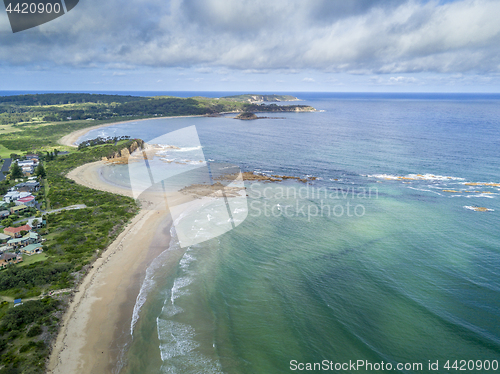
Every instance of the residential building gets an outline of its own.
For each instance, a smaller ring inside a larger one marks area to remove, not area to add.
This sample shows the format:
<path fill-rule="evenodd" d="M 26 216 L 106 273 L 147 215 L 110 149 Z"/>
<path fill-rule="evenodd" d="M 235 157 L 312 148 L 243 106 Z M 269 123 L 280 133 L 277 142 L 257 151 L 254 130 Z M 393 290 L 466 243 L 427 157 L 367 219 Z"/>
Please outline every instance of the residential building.
<path fill-rule="evenodd" d="M 33 229 L 37 229 L 42 227 L 45 226 L 46 222 L 46 220 L 44 220 L 40 217 L 41 218 L 32 218 L 28 219 L 27 224 L 28 225 Z M 36 220 L 36 224 L 35 222 Z"/>
<path fill-rule="evenodd" d="M 28 160 L 32 160 L 38 162 L 39 158 L 39 156 L 37 155 L 32 154 L 28 154 L 24 157 Z"/>
<path fill-rule="evenodd" d="M 30 244 L 37 243 L 41 240 L 39 234 L 32 232 L 30 232 L 21 238 L 16 238 L 8 240 L 7 244 L 12 248 L 16 249 L 19 248 L 24 247 Z"/>
<path fill-rule="evenodd" d="M 22 161 L 18 160 L 16 161 L 23 171 L 24 174 L 29 176 L 30 175 L 34 173 L 34 170 L 38 163 L 38 160 L 34 159 L 30 159 L 32 160 L 26 160 Z"/>
<path fill-rule="evenodd" d="M 24 226 L 16 227 L 10 227 L 4 228 L 4 234 L 11 236 L 13 238 L 20 238 L 21 236 L 21 232 L 24 231 L 31 231 L 31 227 L 28 225 L 22 225 Z"/>
<path fill-rule="evenodd" d="M 7 210 L 4 210 L 0 211 L 0 219 L 3 219 L 9 216 L 10 214 L 11 213 Z"/>
<path fill-rule="evenodd" d="M 17 184 L 15 187 L 19 192 L 31 192 L 38 191 L 40 188 L 40 184 L 38 181 L 34 180 L 29 180 L 26 182 Z"/>
<path fill-rule="evenodd" d="M 0 268 L 4 268 L 11 264 L 15 264 L 23 261 L 22 256 L 17 254 L 6 253 L 2 253 L 0 256 Z"/>
<path fill-rule="evenodd" d="M 36 162 L 33 160 L 23 160 L 25 161 L 16 160 L 17 164 L 21 167 L 25 166 L 29 166 L 33 167 L 36 166 L 37 162 L 36 160 Z"/>
<path fill-rule="evenodd" d="M 30 175 L 34 174 L 34 167 L 32 166 L 28 166 L 22 166 L 22 171 L 25 176 L 32 176 Z"/>
<path fill-rule="evenodd" d="M 10 210 L 11 214 L 17 214 L 29 208 L 25 205 L 20 205 L 10 208 Z"/>
<path fill-rule="evenodd" d="M 4 201 L 8 203 L 18 200 L 20 197 L 20 192 L 11 189 L 11 190 L 7 192 L 4 196 Z"/>
<path fill-rule="evenodd" d="M 33 207 L 37 204 L 36 203 L 35 197 L 31 196 L 29 196 L 27 197 L 21 198 L 16 201 L 15 204 L 19 206 L 22 205 L 24 205 L 28 207 Z"/>
<path fill-rule="evenodd" d="M 0 233 L 0 244 L 6 243 L 7 242 L 13 238 L 11 236 L 6 234 Z"/>
<path fill-rule="evenodd" d="M 26 254 L 29 255 L 38 254 L 43 252 L 43 249 L 42 244 L 38 243 L 33 243 L 35 244 L 30 244 L 25 247 L 21 248 L 21 252 Z"/>

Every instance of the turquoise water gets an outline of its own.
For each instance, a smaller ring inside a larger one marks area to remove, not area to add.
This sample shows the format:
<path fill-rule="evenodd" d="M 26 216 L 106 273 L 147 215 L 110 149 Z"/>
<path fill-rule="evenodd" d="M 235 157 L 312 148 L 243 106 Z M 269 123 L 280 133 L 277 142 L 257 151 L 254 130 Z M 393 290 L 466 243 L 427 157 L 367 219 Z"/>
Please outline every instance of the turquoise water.
<path fill-rule="evenodd" d="M 159 257 L 146 301 L 140 310 L 121 373 L 292 373 L 290 361 L 316 363 L 326 360 L 338 363 L 360 360 L 394 365 L 394 372 L 454 372 L 443 367 L 447 360 L 466 360 L 500 360 L 500 195 L 500 187 L 466 183 L 500 183 L 500 99 L 476 96 L 384 96 L 301 94 L 304 102 L 324 111 L 315 113 L 286 113 L 283 120 L 238 121 L 227 118 L 181 118 L 124 124 L 91 132 L 87 138 L 103 135 L 129 135 L 147 140 L 174 130 L 196 124 L 206 160 L 235 163 L 244 170 L 319 178 L 308 185 L 292 181 L 270 184 L 248 184 L 248 218 L 231 232 L 186 249 L 175 272 L 162 270 Z M 127 183 L 127 168 L 114 166 L 107 177 L 117 183 Z M 423 363 L 422 371 L 417 368 L 396 370 L 396 363 Z M 439 371 L 429 371 L 428 362 L 439 362 Z M 491 211 L 476 212 L 473 207 L 484 207 Z M 175 235 L 169 250 L 176 251 Z M 475 367 L 473 372 L 489 372 Z M 359 372 L 376 372 L 360 368 Z"/>

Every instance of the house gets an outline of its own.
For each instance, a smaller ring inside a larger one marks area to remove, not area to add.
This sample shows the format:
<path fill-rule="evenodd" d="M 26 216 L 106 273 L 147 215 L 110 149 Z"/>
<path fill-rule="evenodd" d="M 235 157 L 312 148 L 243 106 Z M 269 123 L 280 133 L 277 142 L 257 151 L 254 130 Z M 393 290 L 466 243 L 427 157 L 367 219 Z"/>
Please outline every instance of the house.
<path fill-rule="evenodd" d="M 7 243 L 8 245 L 10 250 L 18 248 L 23 246 L 24 238 L 11 238 Z"/>
<path fill-rule="evenodd" d="M 10 210 L 11 214 L 17 214 L 29 208 L 25 205 L 20 205 L 10 208 Z"/>
<path fill-rule="evenodd" d="M 11 264 L 15 264 L 23 261 L 22 256 L 17 254 L 5 253 L 4 253 L 0 255 L 0 268 L 5 268 L 9 265 Z"/>
<path fill-rule="evenodd" d="M 41 218 L 32 218 L 28 219 L 27 224 L 28 225 L 33 229 L 37 229 L 42 227 L 45 226 L 46 222 L 46 220 L 44 220 L 40 217 Z M 35 222 L 36 220 L 36 224 Z"/>
<path fill-rule="evenodd" d="M 26 254 L 29 255 L 38 254 L 43 252 L 43 249 L 42 244 L 38 243 L 33 243 L 35 244 L 30 244 L 25 247 L 21 248 L 21 252 Z"/>
<path fill-rule="evenodd" d="M 40 236 L 35 232 L 31 232 L 31 231 L 25 235 L 21 238 L 10 239 L 7 243 L 11 248 L 17 248 L 26 246 L 30 244 L 37 243 L 40 241 Z"/>
<path fill-rule="evenodd" d="M 7 242 L 11 239 L 13 238 L 9 235 L 5 235 L 7 234 L 0 233 L 0 243 L 2 243 L 2 244 Z"/>
<path fill-rule="evenodd" d="M 16 162 L 20 167 L 27 166 L 33 167 L 36 166 L 37 162 L 37 160 L 35 163 L 35 160 L 26 160 L 22 161 L 18 160 Z"/>
<path fill-rule="evenodd" d="M 10 227 L 4 228 L 4 234 L 11 236 L 13 238 L 20 238 L 21 236 L 21 231 L 31 231 L 31 227 L 28 225 L 22 225 L 24 226 L 16 227 Z"/>
<path fill-rule="evenodd" d="M 18 298 L 20 299 L 15 299 L 14 302 L 14 307 L 18 306 L 23 305 L 22 300 L 23 299 Z"/>
<path fill-rule="evenodd" d="M 22 171 L 25 176 L 31 176 L 34 172 L 34 168 L 35 167 L 26 165 L 22 167 Z"/>
<path fill-rule="evenodd" d="M 12 248 L 18 248 L 26 246 L 30 244 L 37 243 L 40 241 L 40 235 L 34 232 L 30 232 L 21 238 L 16 238 L 8 240 L 7 244 Z"/>
<path fill-rule="evenodd" d="M 32 160 L 38 162 L 39 158 L 39 156 L 37 155 L 32 154 L 28 154 L 24 157 L 28 160 Z"/>
<path fill-rule="evenodd" d="M 13 201 L 17 201 L 20 197 L 20 192 L 11 189 L 11 190 L 7 192 L 4 196 L 4 201 L 8 203 L 12 202 Z"/>
<path fill-rule="evenodd" d="M 34 180 L 29 180 L 29 181 L 22 183 L 17 184 L 15 187 L 19 192 L 31 192 L 38 191 L 40 188 L 40 184 L 38 181 Z"/>
<path fill-rule="evenodd" d="M 37 166 L 38 160 L 23 160 L 25 161 L 16 160 L 17 164 L 21 167 L 22 170 L 25 175 L 29 175 L 33 174 L 35 167 Z"/>
<path fill-rule="evenodd" d="M 9 216 L 10 214 L 11 213 L 7 210 L 4 210 L 0 211 L 0 219 L 3 219 Z"/>
<path fill-rule="evenodd" d="M 24 205 L 28 207 L 34 207 L 36 203 L 35 197 L 33 196 L 29 196 L 27 197 L 21 198 L 16 201 L 15 203 L 17 206 Z"/>

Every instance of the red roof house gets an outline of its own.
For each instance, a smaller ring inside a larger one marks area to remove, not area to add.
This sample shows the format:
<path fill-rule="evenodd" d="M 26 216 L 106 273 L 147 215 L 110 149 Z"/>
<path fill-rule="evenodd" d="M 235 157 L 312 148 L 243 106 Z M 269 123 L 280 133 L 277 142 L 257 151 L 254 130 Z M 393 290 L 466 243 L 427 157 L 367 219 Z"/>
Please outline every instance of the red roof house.
<path fill-rule="evenodd" d="M 36 203 L 35 198 L 34 196 L 29 196 L 27 197 L 21 198 L 16 201 L 16 205 L 21 205 L 32 206 Z"/>
<path fill-rule="evenodd" d="M 31 227 L 28 225 L 22 225 L 24 226 L 16 227 L 10 227 L 4 228 L 4 234 L 8 235 L 14 238 L 22 237 L 21 236 L 21 231 L 31 231 Z"/>

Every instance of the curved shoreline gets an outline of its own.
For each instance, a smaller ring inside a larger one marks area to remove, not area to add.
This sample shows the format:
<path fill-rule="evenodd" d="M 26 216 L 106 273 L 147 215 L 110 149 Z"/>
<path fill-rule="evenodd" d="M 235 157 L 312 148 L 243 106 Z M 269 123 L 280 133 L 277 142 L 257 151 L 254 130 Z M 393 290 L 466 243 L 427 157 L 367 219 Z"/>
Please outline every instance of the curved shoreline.
<path fill-rule="evenodd" d="M 138 122 L 150 120 L 170 119 L 183 118 L 199 117 L 203 117 L 206 115 L 188 115 L 184 116 L 177 116 L 159 117 L 147 118 L 132 120 L 122 121 L 102 124 L 84 128 L 73 132 L 65 136 L 58 140 L 59 144 L 67 146 L 76 148 L 75 142 L 81 137 L 85 135 L 89 132 L 97 129 L 117 125 L 134 122 Z"/>
<path fill-rule="evenodd" d="M 163 231 L 162 222 L 169 228 L 172 222 L 166 208 L 160 209 L 145 202 L 138 214 L 131 220 L 120 234 L 96 260 L 78 287 L 64 315 L 59 332 L 50 357 L 47 373 L 111 373 L 119 357 L 117 350 L 117 337 L 123 324 L 129 319 L 147 267 L 152 260 L 158 255 L 158 251 L 166 249 L 157 242 L 164 242 L 167 238 L 155 239 L 158 231 Z M 71 171 L 67 177 L 86 187 L 123 195 L 131 196 L 131 191 L 107 183 L 101 179 L 98 170 L 105 164 L 99 161 L 81 166 Z"/>

